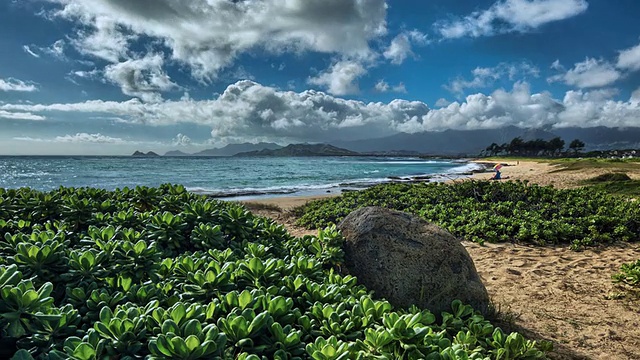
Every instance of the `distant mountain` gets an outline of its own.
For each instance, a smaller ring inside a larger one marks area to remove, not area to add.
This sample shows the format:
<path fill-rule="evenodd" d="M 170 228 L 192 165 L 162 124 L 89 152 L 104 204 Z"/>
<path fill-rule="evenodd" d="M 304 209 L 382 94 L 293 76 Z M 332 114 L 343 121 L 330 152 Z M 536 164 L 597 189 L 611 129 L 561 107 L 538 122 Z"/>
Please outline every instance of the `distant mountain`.
<path fill-rule="evenodd" d="M 406 133 L 401 133 L 386 137 L 374 139 L 335 142 L 331 144 L 349 150 L 368 153 L 385 151 L 390 152 L 409 151 L 429 155 L 448 155 L 477 154 L 493 142 L 500 144 L 511 141 L 514 137 L 523 136 L 526 130 L 515 127 L 506 127 L 501 129 L 463 130 L 447 130 L 440 132 L 426 132 L 410 134 Z"/>
<path fill-rule="evenodd" d="M 352 141 L 337 141 L 330 144 L 349 150 L 366 153 L 381 152 L 394 152 L 407 151 L 430 155 L 466 155 L 475 156 L 492 143 L 502 144 L 510 142 L 514 137 L 521 137 L 525 141 L 539 138 L 547 140 L 558 136 L 565 140 L 566 146 L 574 139 L 579 139 L 586 143 L 586 150 L 620 148 L 640 148 L 640 128 L 608 128 L 604 127 L 586 128 L 538 129 L 525 129 L 512 126 L 496 129 L 464 130 L 447 130 L 440 132 L 424 132 L 411 134 L 401 133 L 381 138 Z"/>
<path fill-rule="evenodd" d="M 266 149 L 235 154 L 235 156 L 279 156 L 283 157 L 288 156 L 352 156 L 359 155 L 359 153 L 345 149 L 326 144 L 291 144 L 283 148 L 277 149 Z"/>
<path fill-rule="evenodd" d="M 283 148 L 279 145 L 274 143 L 267 143 L 262 142 L 255 144 L 250 143 L 234 144 L 229 144 L 224 147 L 220 148 L 207 149 L 194 154 L 192 156 L 232 156 L 240 153 L 253 151 L 257 151 L 265 149 L 269 150 L 273 150 Z"/>
<path fill-rule="evenodd" d="M 552 132 L 563 138 L 567 144 L 572 140 L 577 138 L 585 142 L 587 150 L 599 150 L 640 148 L 640 127 L 612 128 L 600 126 L 602 127 L 582 128 L 561 128 L 552 130 Z"/>
<path fill-rule="evenodd" d="M 192 156 L 192 154 L 186 153 L 179 150 L 172 150 L 174 151 L 169 151 L 164 154 L 164 156 L 172 157 L 187 156 Z"/>
<path fill-rule="evenodd" d="M 150 151 L 146 153 L 140 151 L 136 151 L 130 156 L 137 157 L 158 157 L 160 156 L 156 153 L 152 151 Z"/>

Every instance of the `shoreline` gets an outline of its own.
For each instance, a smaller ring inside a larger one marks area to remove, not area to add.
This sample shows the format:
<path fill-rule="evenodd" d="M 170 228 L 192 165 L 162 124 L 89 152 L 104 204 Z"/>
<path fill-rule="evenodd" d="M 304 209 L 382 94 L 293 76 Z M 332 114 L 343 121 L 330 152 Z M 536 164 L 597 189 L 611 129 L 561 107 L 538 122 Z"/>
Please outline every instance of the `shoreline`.
<path fill-rule="evenodd" d="M 397 183 L 447 182 L 470 178 L 479 173 L 486 173 L 491 167 L 482 162 L 471 160 L 459 161 L 452 158 L 451 163 L 460 165 L 443 172 L 419 174 L 410 174 L 398 176 L 390 176 L 382 178 L 364 179 L 347 179 L 334 183 L 315 185 L 294 185 L 288 188 L 241 189 L 233 189 L 226 191 L 206 192 L 189 190 L 195 193 L 211 197 L 219 200 L 228 201 L 251 202 L 256 201 L 260 202 L 265 201 L 270 202 L 274 199 L 282 199 L 284 203 L 286 198 L 311 198 L 333 196 L 339 196 L 346 192 L 363 190 L 380 184 Z"/>
<path fill-rule="evenodd" d="M 546 162 L 523 161 L 515 160 L 519 163 L 513 164 L 513 160 L 499 159 L 495 161 L 488 161 L 481 159 L 472 159 L 467 162 L 482 165 L 484 170 L 465 175 L 461 175 L 456 178 L 443 180 L 447 183 L 459 181 L 478 180 L 488 180 L 492 177 L 494 173 L 491 169 L 496 163 L 506 164 L 503 168 L 503 176 L 509 176 L 509 179 L 502 181 L 517 180 L 531 180 L 532 175 L 543 176 L 554 170 L 554 166 Z M 252 204 L 272 206 L 276 206 L 286 211 L 305 204 L 310 201 L 339 196 L 345 193 L 339 190 L 335 192 L 322 194 L 296 195 L 288 195 L 268 196 L 242 199 L 226 198 L 221 200 L 237 201 L 246 204 Z M 420 181 L 412 181 L 415 183 L 431 182 L 432 178 L 426 178 Z M 389 183 L 394 182 L 391 178 Z"/>

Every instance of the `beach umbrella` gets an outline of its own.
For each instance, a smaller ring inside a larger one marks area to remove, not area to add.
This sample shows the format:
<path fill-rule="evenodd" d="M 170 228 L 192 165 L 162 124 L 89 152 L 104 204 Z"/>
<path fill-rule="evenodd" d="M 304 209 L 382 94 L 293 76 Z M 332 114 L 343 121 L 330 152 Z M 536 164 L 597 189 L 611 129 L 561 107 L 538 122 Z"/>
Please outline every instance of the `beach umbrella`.
<path fill-rule="evenodd" d="M 503 166 L 502 164 L 496 164 L 493 168 L 497 171 L 501 169 Z"/>

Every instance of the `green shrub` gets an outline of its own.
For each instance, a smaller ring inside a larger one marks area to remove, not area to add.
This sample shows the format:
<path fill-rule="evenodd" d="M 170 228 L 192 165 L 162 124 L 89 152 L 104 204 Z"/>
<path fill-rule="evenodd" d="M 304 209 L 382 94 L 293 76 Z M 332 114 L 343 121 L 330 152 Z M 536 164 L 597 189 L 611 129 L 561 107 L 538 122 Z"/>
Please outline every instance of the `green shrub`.
<path fill-rule="evenodd" d="M 300 216 L 298 223 L 309 228 L 321 228 L 333 223 L 337 224 L 347 215 L 358 208 L 366 206 L 380 206 L 415 214 L 444 228 L 460 238 L 480 243 L 514 241 L 539 245 L 552 244 L 571 244 L 574 248 L 618 241 L 637 241 L 640 237 L 640 209 L 635 203 L 589 188 L 562 190 L 519 182 L 489 182 L 468 181 L 454 184 L 388 184 L 376 186 L 366 190 L 346 193 L 339 197 L 311 202 L 296 210 Z"/>
<path fill-rule="evenodd" d="M 526 340 L 520 334 L 505 334 L 469 307 L 456 300 L 440 324 L 427 309 L 395 309 L 386 301 L 373 299 L 371 293 L 352 277 L 337 274 L 333 268 L 343 262 L 342 238 L 335 226 L 303 238 L 292 238 L 283 227 L 270 220 L 254 216 L 241 205 L 216 201 L 192 194 L 180 186 L 164 185 L 159 187 L 113 190 L 60 188 L 44 194 L 30 189 L 0 190 L 0 231 L 7 235 L 0 237 L 0 358 L 97 360 L 102 359 L 382 359 L 542 359 L 549 345 Z"/>

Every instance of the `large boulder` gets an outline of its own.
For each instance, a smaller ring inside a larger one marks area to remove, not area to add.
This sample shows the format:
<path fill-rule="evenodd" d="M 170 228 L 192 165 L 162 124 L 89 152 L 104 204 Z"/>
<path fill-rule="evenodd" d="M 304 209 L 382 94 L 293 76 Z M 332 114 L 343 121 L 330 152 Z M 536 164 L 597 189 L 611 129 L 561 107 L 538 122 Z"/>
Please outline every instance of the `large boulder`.
<path fill-rule="evenodd" d="M 458 239 L 446 231 L 424 220 L 409 214 L 378 207 L 365 207 L 352 212 L 338 226 L 346 240 L 345 247 L 345 265 L 351 275 L 357 276 L 359 282 L 375 292 L 376 296 L 386 299 L 395 306 L 406 307 L 413 305 L 427 309 L 438 315 L 443 311 L 451 311 L 451 302 L 457 298 L 485 314 L 489 304 L 488 294 L 477 273 L 473 261 Z"/>

